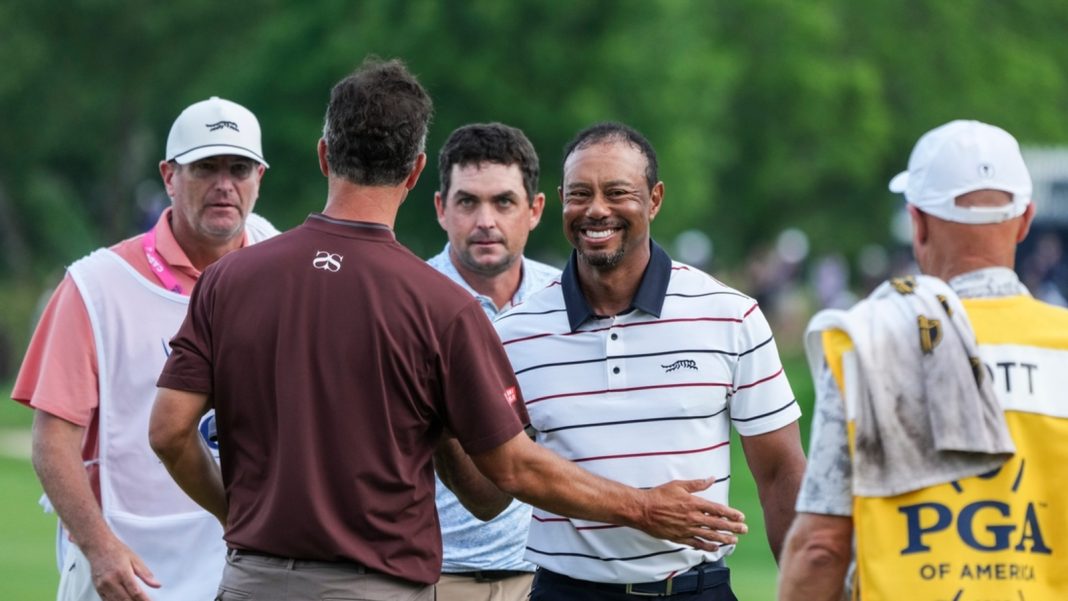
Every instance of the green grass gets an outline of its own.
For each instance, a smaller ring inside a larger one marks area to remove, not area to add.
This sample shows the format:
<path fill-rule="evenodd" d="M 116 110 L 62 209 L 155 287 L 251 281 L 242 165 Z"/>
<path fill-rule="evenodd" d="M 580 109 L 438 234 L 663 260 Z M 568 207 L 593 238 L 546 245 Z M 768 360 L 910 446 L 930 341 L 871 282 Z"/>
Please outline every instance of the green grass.
<path fill-rule="evenodd" d="M 741 538 L 734 552 L 728 559 L 728 564 L 731 569 L 732 587 L 740 601 L 772 601 L 776 598 L 778 570 L 767 543 L 766 532 L 755 483 L 747 466 L 736 432 L 732 437 L 732 463 L 730 497 L 731 505 L 746 515 L 749 532 Z M 784 356 L 784 365 L 795 394 L 802 408 L 801 433 L 803 443 L 807 447 L 811 407 L 813 396 L 811 380 L 803 356 Z"/>
<path fill-rule="evenodd" d="M 44 513 L 37 502 L 41 495 L 41 489 L 29 460 L 0 456 L 0 541 L 4 541 L 0 548 L 0 600 L 23 601 L 54 600 L 58 581 L 58 574 L 55 562 L 55 516 Z M 0 432 L 15 430 L 27 432 L 32 421 L 33 412 L 25 407 L 10 400 L 10 385 L 0 385 Z"/>
<path fill-rule="evenodd" d="M 3 543 L 0 547 L 0 599 L 16 601 L 54 600 L 58 581 L 54 548 L 56 520 L 54 516 L 45 514 L 37 502 L 42 492 L 28 460 L 0 458 L 0 519 L 0 539 Z"/>

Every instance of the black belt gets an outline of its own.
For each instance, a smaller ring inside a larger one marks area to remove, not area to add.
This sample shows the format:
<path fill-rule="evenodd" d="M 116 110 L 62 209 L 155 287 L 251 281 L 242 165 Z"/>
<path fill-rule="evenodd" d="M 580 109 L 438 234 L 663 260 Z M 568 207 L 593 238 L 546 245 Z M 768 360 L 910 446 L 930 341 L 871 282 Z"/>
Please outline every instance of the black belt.
<path fill-rule="evenodd" d="M 239 561 L 243 558 L 254 558 L 269 564 L 290 569 L 313 568 L 329 568 L 353 571 L 360 574 L 371 573 L 376 571 L 361 564 L 350 561 L 327 561 L 290 558 L 254 551 L 229 548 L 227 554 L 228 558 Z"/>
<path fill-rule="evenodd" d="M 477 582 L 495 582 L 509 578 L 520 576 L 530 576 L 533 572 L 517 570 L 472 570 L 474 571 L 452 572 L 444 572 L 443 575 L 473 578 Z"/>
<path fill-rule="evenodd" d="M 685 572 L 668 579 L 654 582 L 627 584 L 603 583 L 576 579 L 544 569 L 539 569 L 537 578 L 548 583 L 555 583 L 621 594 L 645 597 L 662 597 L 680 594 L 700 592 L 723 585 L 729 586 L 729 571 L 722 559 L 717 561 L 700 564 Z"/>

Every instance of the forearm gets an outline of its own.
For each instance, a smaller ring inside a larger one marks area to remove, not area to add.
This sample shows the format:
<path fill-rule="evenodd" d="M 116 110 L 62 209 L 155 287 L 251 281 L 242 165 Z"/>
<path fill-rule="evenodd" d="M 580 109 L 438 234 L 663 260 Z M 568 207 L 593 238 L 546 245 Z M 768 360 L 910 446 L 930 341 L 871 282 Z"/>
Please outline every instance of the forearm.
<path fill-rule="evenodd" d="M 773 485 L 760 490 L 759 494 L 764 515 L 767 539 L 771 551 L 777 562 L 781 561 L 781 554 L 788 529 L 795 518 L 795 509 L 796 497 L 801 478 L 785 477 Z"/>
<path fill-rule="evenodd" d="M 81 443 L 85 429 L 39 410 L 35 414 L 33 429 L 32 462 L 43 489 L 74 542 L 87 553 L 91 553 L 93 545 L 104 541 L 114 536 L 103 518 L 99 504 L 92 490 L 81 456 Z"/>
<path fill-rule="evenodd" d="M 765 522 L 769 546 L 775 559 L 779 561 L 785 537 L 795 515 L 795 506 L 805 469 L 805 460 L 801 445 L 798 426 L 795 422 L 777 430 L 756 436 L 741 437 L 748 464 L 756 482 Z"/>
<path fill-rule="evenodd" d="M 456 496 L 467 510 L 478 519 L 485 521 L 495 517 L 507 507 L 514 498 L 502 491 L 479 471 L 454 437 L 443 437 L 435 456 L 435 465 L 439 478 Z"/>
<path fill-rule="evenodd" d="M 202 440 L 197 430 L 182 433 L 177 438 L 166 441 L 152 440 L 153 448 L 169 473 L 181 489 L 195 502 L 213 515 L 225 526 L 227 514 L 227 503 L 220 469 L 214 458 Z"/>
<path fill-rule="evenodd" d="M 776 561 L 781 561 L 781 554 L 787 533 L 795 518 L 795 509 L 797 496 L 804 474 L 804 460 L 798 449 L 796 457 L 784 456 L 779 458 L 778 468 L 758 483 L 758 492 L 761 502 L 769 547 Z"/>
<path fill-rule="evenodd" d="M 552 513 L 577 519 L 621 525 L 640 529 L 647 520 L 643 503 L 638 490 L 595 475 L 565 461 L 556 462 L 551 460 L 523 472 L 515 486 L 517 498 Z"/>
<path fill-rule="evenodd" d="M 841 599 L 851 555 L 852 523 L 850 517 L 830 516 L 803 513 L 798 516 L 787 537 L 780 566 L 779 601 L 837 601 Z"/>
<path fill-rule="evenodd" d="M 503 490 L 528 503 L 562 516 L 631 527 L 641 530 L 655 537 L 710 550 L 717 548 L 719 544 L 732 544 L 738 540 L 732 533 L 745 533 L 744 516 L 730 508 L 701 498 L 691 493 L 706 489 L 712 480 L 674 481 L 646 490 L 636 489 L 595 475 L 531 442 L 525 435 L 520 435 L 494 451 L 472 457 L 479 469 Z"/>
<path fill-rule="evenodd" d="M 149 428 L 149 443 L 179 487 L 193 500 L 213 515 L 225 526 L 228 506 L 220 468 L 200 436 L 199 421 L 209 408 L 207 394 L 160 388 L 150 419 Z"/>

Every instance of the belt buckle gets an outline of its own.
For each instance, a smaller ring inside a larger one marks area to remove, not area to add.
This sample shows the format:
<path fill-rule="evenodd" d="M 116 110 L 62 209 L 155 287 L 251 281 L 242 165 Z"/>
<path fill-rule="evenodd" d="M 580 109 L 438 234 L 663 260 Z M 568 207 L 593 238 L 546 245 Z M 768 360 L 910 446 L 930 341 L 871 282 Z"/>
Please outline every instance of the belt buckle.
<path fill-rule="evenodd" d="M 669 596 L 673 594 L 673 578 L 666 580 L 666 589 L 662 592 L 649 592 L 638 590 L 634 590 L 634 584 L 630 583 L 626 584 L 624 592 L 628 595 L 647 597 L 656 597 Z"/>

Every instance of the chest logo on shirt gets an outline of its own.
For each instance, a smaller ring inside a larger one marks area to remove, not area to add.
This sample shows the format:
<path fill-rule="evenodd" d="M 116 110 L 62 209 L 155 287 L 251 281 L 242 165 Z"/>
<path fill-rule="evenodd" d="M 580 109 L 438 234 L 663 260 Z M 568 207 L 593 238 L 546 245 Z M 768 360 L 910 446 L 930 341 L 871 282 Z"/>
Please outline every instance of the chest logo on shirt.
<path fill-rule="evenodd" d="M 331 253 L 327 251 L 317 251 L 312 263 L 314 268 L 334 273 L 339 272 L 342 266 L 343 256 L 339 254 Z"/>
<path fill-rule="evenodd" d="M 687 359 L 683 359 L 667 365 L 661 365 L 665 372 L 668 373 L 681 369 L 698 370 L 699 368 L 694 360 Z"/>

